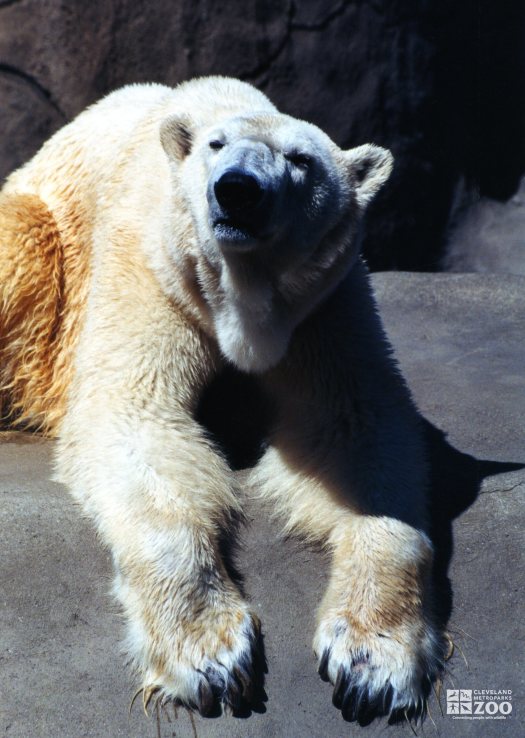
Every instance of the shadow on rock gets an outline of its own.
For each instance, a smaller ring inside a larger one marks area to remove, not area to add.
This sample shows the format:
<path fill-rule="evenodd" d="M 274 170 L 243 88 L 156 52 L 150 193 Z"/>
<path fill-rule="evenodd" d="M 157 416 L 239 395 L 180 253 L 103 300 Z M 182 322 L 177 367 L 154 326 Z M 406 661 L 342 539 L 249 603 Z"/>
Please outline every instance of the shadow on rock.
<path fill-rule="evenodd" d="M 453 521 L 476 501 L 485 477 L 525 469 L 525 464 L 480 460 L 458 450 L 448 443 L 445 434 L 422 417 L 421 419 L 426 440 L 430 475 L 430 522 L 429 533 L 435 548 L 433 575 L 435 591 L 434 608 L 438 627 L 445 631 L 452 611 L 453 593 L 448 571 L 453 551 Z M 234 470 L 238 471 L 253 466 L 264 452 L 268 430 L 271 426 L 275 411 L 262 392 L 256 377 L 245 375 L 229 367 L 204 391 L 197 413 L 197 418 Z M 221 550 L 227 568 L 232 578 L 242 590 L 243 586 L 242 577 L 236 566 L 236 543 L 229 531 L 221 541 Z M 238 717 L 246 717 L 253 711 L 264 710 L 264 676 L 266 665 L 262 649 L 263 664 L 259 671 L 262 678 L 259 686 L 262 699 L 249 706 L 245 713 L 235 711 Z M 377 705 L 369 704 L 359 716 L 353 713 L 351 719 L 357 719 L 363 726 L 377 717 Z M 408 715 L 405 710 L 391 716 L 391 722 L 422 718 L 418 711 L 422 706 L 419 702 L 414 714 Z"/>
<path fill-rule="evenodd" d="M 448 570 L 453 551 L 452 521 L 464 512 L 477 498 L 483 481 L 486 477 L 523 469 L 524 464 L 480 460 L 459 451 L 449 444 L 444 433 L 422 417 L 429 458 L 431 496 L 431 519 L 430 534 L 435 547 L 434 577 L 437 597 L 436 607 L 440 624 L 445 626 L 452 612 L 452 593 Z M 197 412 L 197 419 L 207 430 L 233 469 L 238 470 L 253 466 L 264 452 L 265 438 L 273 416 L 273 409 L 268 403 L 268 398 L 262 394 L 256 378 L 228 367 L 207 390 L 204 394 Z M 231 576 L 242 590 L 242 577 L 235 566 L 236 552 L 232 537 L 227 535 L 222 542 L 221 549 Z"/>
<path fill-rule="evenodd" d="M 477 498 L 483 481 L 486 477 L 519 470 L 524 468 L 525 464 L 481 460 L 457 450 L 446 441 L 446 434 L 424 419 L 424 425 L 430 462 L 431 508 L 431 521 L 430 534 L 435 547 L 434 578 L 436 589 L 436 613 L 441 625 L 445 628 L 452 611 L 452 589 L 448 574 L 448 569 L 453 552 L 453 542 L 452 521 L 460 515 L 474 503 Z"/>

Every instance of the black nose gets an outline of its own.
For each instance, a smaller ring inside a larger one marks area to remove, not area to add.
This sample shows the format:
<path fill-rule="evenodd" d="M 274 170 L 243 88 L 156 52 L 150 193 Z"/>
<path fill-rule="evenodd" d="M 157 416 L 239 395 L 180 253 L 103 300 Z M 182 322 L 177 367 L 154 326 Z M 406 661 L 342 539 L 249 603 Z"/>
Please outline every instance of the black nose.
<path fill-rule="evenodd" d="M 255 209 L 261 202 L 264 196 L 265 191 L 261 183 L 252 175 L 238 169 L 230 169 L 223 173 L 214 185 L 214 190 L 217 201 L 224 210 L 230 212 L 238 212 Z"/>

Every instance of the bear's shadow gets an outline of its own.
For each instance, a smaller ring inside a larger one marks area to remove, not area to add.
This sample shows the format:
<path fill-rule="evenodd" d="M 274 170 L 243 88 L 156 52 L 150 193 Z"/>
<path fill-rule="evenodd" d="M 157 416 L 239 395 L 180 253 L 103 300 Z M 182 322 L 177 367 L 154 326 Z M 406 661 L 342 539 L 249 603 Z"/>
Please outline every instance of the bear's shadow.
<path fill-rule="evenodd" d="M 441 626 L 445 628 L 452 612 L 453 592 L 448 571 L 453 552 L 453 521 L 472 505 L 477 498 L 484 479 L 490 476 L 523 469 L 525 464 L 481 460 L 458 450 L 448 443 L 445 433 L 421 416 L 426 440 L 430 471 L 430 499 L 431 521 L 430 533 L 435 549 L 433 574 L 436 599 L 436 615 Z M 273 413 L 266 397 L 262 395 L 256 378 L 242 373 L 228 366 L 203 393 L 196 417 L 203 426 L 227 459 L 232 469 L 239 470 L 253 466 L 264 452 L 266 435 L 271 423 Z M 235 581 L 242 587 L 242 576 L 235 566 L 235 545 L 230 538 L 225 538 L 222 548 L 226 565 Z"/>
<path fill-rule="evenodd" d="M 422 418 L 425 432 L 430 471 L 431 536 L 435 549 L 434 569 L 433 573 L 436 593 L 436 614 L 442 626 L 446 626 L 452 611 L 453 593 L 448 571 L 453 552 L 453 536 L 452 523 L 476 501 L 484 479 L 490 476 L 519 470 L 525 467 L 523 463 L 502 462 L 478 459 L 455 448 L 446 440 L 446 434 L 434 426 L 427 420 Z"/>

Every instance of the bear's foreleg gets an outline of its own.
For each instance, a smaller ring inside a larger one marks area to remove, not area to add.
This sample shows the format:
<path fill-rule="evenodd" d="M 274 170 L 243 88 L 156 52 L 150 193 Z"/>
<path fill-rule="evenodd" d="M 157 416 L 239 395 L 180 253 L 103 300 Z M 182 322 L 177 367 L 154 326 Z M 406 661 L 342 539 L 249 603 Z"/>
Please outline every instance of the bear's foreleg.
<path fill-rule="evenodd" d="M 333 554 L 328 588 L 320 607 L 314 644 L 321 676 L 334 684 L 333 701 L 347 719 L 366 724 L 377 714 L 423 716 L 432 681 L 438 677 L 443 665 L 443 639 L 433 621 L 431 573 L 433 550 L 426 532 L 426 468 L 418 418 L 403 383 L 389 357 L 389 350 L 373 305 L 361 265 L 321 310 L 297 330 L 287 358 L 266 377 L 266 387 L 276 402 L 280 415 L 267 452 L 252 474 L 251 482 L 259 493 L 273 500 L 286 522 L 286 530 L 323 545 Z"/>
<path fill-rule="evenodd" d="M 204 715 L 215 714 L 225 707 L 237 711 L 252 705 L 258 682 L 259 621 L 228 574 L 220 553 L 221 533 L 234 530 L 235 519 L 242 514 L 233 475 L 192 417 L 193 395 L 204 370 L 199 369 L 199 338 L 182 324 L 169 326 L 163 334 L 162 311 L 158 306 L 151 334 L 143 336 L 145 319 L 124 313 L 113 331 L 99 325 L 102 308 L 93 317 L 80 343 L 77 372 L 65 420 L 61 426 L 58 453 L 59 478 L 67 484 L 86 511 L 94 518 L 102 538 L 110 548 L 116 572 L 114 592 L 122 606 L 127 622 L 127 647 L 145 693 L 197 709 Z M 167 351 L 175 336 L 179 343 Z"/>

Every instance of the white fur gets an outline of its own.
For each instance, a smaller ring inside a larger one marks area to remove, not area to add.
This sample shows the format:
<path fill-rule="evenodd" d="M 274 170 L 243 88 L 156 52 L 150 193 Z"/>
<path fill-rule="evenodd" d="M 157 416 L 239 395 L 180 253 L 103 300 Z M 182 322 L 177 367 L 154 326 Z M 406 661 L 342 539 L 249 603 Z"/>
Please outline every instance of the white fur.
<path fill-rule="evenodd" d="M 209 77 L 171 89 L 158 85 L 135 85 L 112 94 L 57 133 L 27 165 L 9 178 L 1 197 L 38 196 L 51 213 L 62 239 L 66 291 L 60 313 L 81 328 L 54 369 L 71 371 L 63 414 L 58 430 L 57 473 L 96 524 L 113 557 L 116 573 L 114 590 L 128 622 L 128 648 L 144 686 L 206 711 L 212 692 L 224 707 L 232 703 L 236 670 L 251 664 L 259 622 L 226 570 L 220 554 L 219 538 L 242 516 L 242 498 L 235 477 L 194 416 L 201 395 L 227 361 L 256 374 L 278 412 L 267 452 L 251 475 L 248 486 L 274 501 L 288 529 L 331 548 L 333 564 L 315 643 L 317 653 L 330 652 L 328 677 L 335 682 L 340 665 L 350 670 L 356 648 L 371 652 L 359 678 L 371 693 L 394 687 L 396 707 L 410 706 L 422 699 L 422 677 L 434 678 L 439 668 L 441 646 L 432 624 L 427 584 L 432 552 L 425 537 L 425 472 L 420 435 L 410 398 L 390 356 L 359 255 L 360 220 L 366 206 L 391 172 L 392 156 L 371 144 L 344 152 L 315 126 L 280 114 L 261 92 L 236 80 Z M 206 195 L 218 171 L 254 149 L 253 166 L 260 166 L 277 193 L 266 232 L 252 248 L 228 249 L 216 238 Z M 68 260 L 73 246 L 87 255 L 84 276 L 75 273 Z M 294 145 L 310 158 L 307 166 L 293 164 Z M 219 154 L 208 144 L 217 135 L 227 141 Z M 204 675 L 210 668 L 218 684 Z"/>

